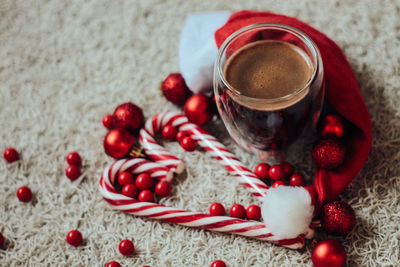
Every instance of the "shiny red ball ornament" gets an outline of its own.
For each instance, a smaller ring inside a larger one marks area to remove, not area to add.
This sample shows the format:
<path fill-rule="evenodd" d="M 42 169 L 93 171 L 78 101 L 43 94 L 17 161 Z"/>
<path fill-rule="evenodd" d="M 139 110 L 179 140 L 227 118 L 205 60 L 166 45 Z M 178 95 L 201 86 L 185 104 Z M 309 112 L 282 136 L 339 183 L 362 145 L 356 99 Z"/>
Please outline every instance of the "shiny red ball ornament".
<path fill-rule="evenodd" d="M 139 194 L 138 199 L 139 201 L 148 202 L 155 202 L 155 198 L 153 192 L 151 192 L 151 191 L 147 189 L 142 191 Z"/>
<path fill-rule="evenodd" d="M 19 200 L 19 201 L 24 202 L 29 202 L 32 198 L 32 193 L 31 189 L 27 186 L 23 186 L 17 189 L 16 195 Z"/>
<path fill-rule="evenodd" d="M 134 182 L 134 176 L 129 172 L 123 172 L 118 175 L 118 183 L 122 186 L 129 184 L 133 184 Z"/>
<path fill-rule="evenodd" d="M 280 180 L 284 178 L 284 173 L 282 168 L 281 165 L 274 165 L 270 167 L 268 173 L 270 178 L 274 180 Z"/>
<path fill-rule="evenodd" d="M 120 105 L 115 109 L 114 114 L 113 113 L 115 119 L 114 124 L 118 127 L 124 128 L 131 131 L 135 131 L 139 129 L 140 129 L 144 122 L 144 118 L 143 113 L 141 108 L 134 104 L 130 102 L 128 102 Z"/>
<path fill-rule="evenodd" d="M 165 139 L 169 140 L 173 140 L 175 139 L 177 134 L 177 130 L 174 126 L 170 125 L 166 125 L 162 130 L 162 135 Z"/>
<path fill-rule="evenodd" d="M 81 174 L 81 170 L 79 166 L 75 165 L 70 165 L 65 169 L 65 173 L 66 177 L 72 181 L 78 179 Z"/>
<path fill-rule="evenodd" d="M 4 238 L 3 234 L 0 232 L 0 248 L 3 247 L 5 239 Z"/>
<path fill-rule="evenodd" d="M 351 206 L 346 203 L 342 201 L 334 201 L 324 205 L 321 211 L 321 220 L 322 228 L 331 234 L 338 235 L 346 235 L 351 232 L 354 227 L 356 219 L 355 218 L 355 213 Z"/>
<path fill-rule="evenodd" d="M 180 131 L 176 134 L 176 138 L 178 142 L 181 142 L 183 138 L 188 137 L 186 136 L 190 136 L 190 134 L 188 132 L 184 131 Z"/>
<path fill-rule="evenodd" d="M 250 205 L 246 210 L 246 215 L 248 219 L 255 220 L 259 220 L 261 217 L 261 208 L 257 205 Z"/>
<path fill-rule="evenodd" d="M 120 263 L 119 263 L 115 261 L 110 261 L 112 262 L 108 262 L 106 265 L 106 267 L 121 267 Z"/>
<path fill-rule="evenodd" d="M 161 86 L 161 90 L 166 99 L 175 104 L 179 105 L 185 103 L 186 99 L 189 97 L 190 93 L 189 89 L 186 84 L 181 74 L 179 73 L 173 73 L 169 75 L 168 75 L 162 83 Z"/>
<path fill-rule="evenodd" d="M 312 252 L 312 261 L 315 267 L 341 267 L 345 265 L 347 257 L 345 250 L 341 244 L 335 240 L 331 239 L 327 239 L 329 240 L 320 241 L 314 248 Z"/>
<path fill-rule="evenodd" d="M 105 128 L 109 130 L 113 129 L 115 126 L 115 119 L 114 115 L 110 114 L 105 114 L 107 115 L 104 115 L 102 119 L 102 123 Z"/>
<path fill-rule="evenodd" d="M 277 188 L 277 187 L 282 185 L 286 185 L 286 183 L 282 180 L 277 180 L 279 181 L 275 181 L 272 185 L 272 188 Z"/>
<path fill-rule="evenodd" d="M 226 265 L 224 261 L 220 260 L 217 260 L 213 262 L 212 263 L 210 266 L 211 267 L 226 267 Z"/>
<path fill-rule="evenodd" d="M 120 128 L 115 128 L 117 129 L 110 130 L 107 134 L 104 139 L 104 145 L 105 153 L 110 156 L 117 159 L 125 157 L 130 151 L 135 142 L 134 136 L 128 131 L 126 129 Z"/>
<path fill-rule="evenodd" d="M 133 184 L 127 184 L 123 186 L 121 193 L 127 197 L 136 198 L 138 194 L 138 188 Z"/>
<path fill-rule="evenodd" d="M 209 210 L 209 214 L 213 216 L 224 216 L 225 214 L 225 209 L 223 205 L 220 203 L 216 202 L 211 205 L 210 204 Z"/>
<path fill-rule="evenodd" d="M 327 136 L 321 138 L 317 144 L 313 147 L 312 151 L 312 155 L 313 159 L 318 166 L 323 168 L 330 169 L 334 169 L 340 166 L 343 162 L 345 158 L 345 147 L 343 143 L 337 138 L 333 136 Z"/>
<path fill-rule="evenodd" d="M 14 148 L 10 147 L 12 148 L 6 148 L 3 154 L 4 159 L 9 163 L 11 163 L 17 161 L 19 159 L 19 155 L 18 151 Z"/>
<path fill-rule="evenodd" d="M 75 152 L 71 152 L 67 154 L 66 159 L 67 163 L 71 165 L 75 165 L 80 166 L 82 164 L 82 160 L 80 155 L 79 153 L 74 151 Z"/>
<path fill-rule="evenodd" d="M 255 175 L 260 179 L 263 180 L 267 180 L 269 177 L 268 173 L 270 168 L 269 164 L 265 163 L 261 163 L 257 164 L 254 170 Z"/>
<path fill-rule="evenodd" d="M 125 239 L 126 240 L 122 240 L 119 244 L 119 246 L 118 248 L 120 253 L 125 256 L 129 256 L 133 254 L 135 252 L 135 248 L 133 242 L 131 240 Z"/>
<path fill-rule="evenodd" d="M 343 137 L 344 133 L 344 125 L 343 121 L 338 115 L 332 114 L 331 115 L 327 115 L 323 120 L 321 131 L 321 136 L 326 136 L 330 134 L 332 134 L 338 137 L 339 138 Z"/>
<path fill-rule="evenodd" d="M 242 204 L 235 204 L 231 206 L 230 211 L 230 216 L 232 217 L 244 219 L 246 215 L 246 211 Z"/>
<path fill-rule="evenodd" d="M 166 197 L 166 196 L 170 195 L 172 189 L 170 184 L 166 181 L 161 181 L 157 183 L 155 187 L 155 192 L 158 196 L 162 197 Z"/>
<path fill-rule="evenodd" d="M 198 94 L 191 96 L 186 102 L 184 106 L 184 111 L 189 120 L 190 121 L 198 125 L 202 125 L 210 121 L 212 118 L 214 114 L 213 103 L 211 98 L 205 95 L 201 94 Z"/>
<path fill-rule="evenodd" d="M 180 144 L 184 150 L 189 152 L 194 151 L 197 145 L 197 141 L 193 139 L 189 136 L 186 136 L 188 137 L 184 137 L 181 141 Z"/>
<path fill-rule="evenodd" d="M 280 165 L 283 171 L 284 177 L 289 177 L 293 172 L 293 167 L 290 163 L 286 162 L 282 162 Z"/>
<path fill-rule="evenodd" d="M 289 184 L 292 186 L 304 186 L 305 184 L 304 176 L 302 174 L 298 173 L 294 173 L 290 178 L 289 180 Z"/>
<path fill-rule="evenodd" d="M 81 232 L 77 230 L 71 230 L 71 231 L 67 233 L 66 240 L 70 245 L 75 246 L 79 246 L 82 242 L 83 240 Z"/>
<path fill-rule="evenodd" d="M 152 189 L 151 188 L 153 184 L 153 178 L 147 173 L 141 173 L 136 177 L 135 184 L 140 190 L 148 189 Z"/>

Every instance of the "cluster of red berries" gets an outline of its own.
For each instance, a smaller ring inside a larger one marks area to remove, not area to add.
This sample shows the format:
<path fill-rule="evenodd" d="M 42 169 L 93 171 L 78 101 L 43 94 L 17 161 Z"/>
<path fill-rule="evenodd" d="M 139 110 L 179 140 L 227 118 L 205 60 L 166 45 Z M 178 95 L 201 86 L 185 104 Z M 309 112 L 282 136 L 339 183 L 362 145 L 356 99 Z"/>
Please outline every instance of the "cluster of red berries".
<path fill-rule="evenodd" d="M 192 138 L 191 138 L 189 133 L 184 131 L 180 131 L 178 132 L 176 128 L 174 126 L 170 125 L 166 125 L 162 130 L 162 136 L 166 139 L 172 141 L 176 139 L 184 150 L 189 152 L 194 151 L 197 145 L 197 141 Z"/>
<path fill-rule="evenodd" d="M 66 177 L 72 181 L 78 179 L 81 174 L 81 167 L 82 161 L 81 157 L 78 152 L 74 152 L 67 153 L 66 160 L 69 165 L 65 170 L 65 173 Z"/>
<path fill-rule="evenodd" d="M 261 210 L 259 206 L 255 205 L 251 205 L 246 208 L 248 209 L 245 209 L 243 205 L 239 204 L 236 204 L 232 205 L 229 211 L 229 215 L 232 217 L 236 218 L 245 219 L 246 217 L 251 220 L 259 220 L 261 217 Z M 223 205 L 221 203 L 215 202 L 209 208 L 209 214 L 213 216 L 224 216 L 225 214 L 225 209 Z"/>
<path fill-rule="evenodd" d="M 284 179 L 288 179 L 289 186 L 305 186 L 305 181 L 303 175 L 299 173 L 294 173 L 293 167 L 290 163 L 286 162 L 281 162 L 283 163 L 270 166 L 269 164 L 265 163 L 261 163 L 257 164 L 254 170 L 255 175 L 260 179 L 267 183 L 271 181 L 268 180 L 273 180 L 272 187 L 275 188 L 281 185 L 287 185 L 287 182 L 284 181 Z"/>

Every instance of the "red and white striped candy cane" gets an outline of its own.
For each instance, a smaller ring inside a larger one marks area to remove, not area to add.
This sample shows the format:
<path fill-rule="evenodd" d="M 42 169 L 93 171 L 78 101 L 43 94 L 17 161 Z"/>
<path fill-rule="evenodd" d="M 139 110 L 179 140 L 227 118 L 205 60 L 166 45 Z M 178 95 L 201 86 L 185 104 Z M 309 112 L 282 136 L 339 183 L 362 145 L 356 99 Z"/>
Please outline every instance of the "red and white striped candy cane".
<path fill-rule="evenodd" d="M 139 172 L 140 166 L 135 169 L 133 162 L 138 159 L 129 159 L 127 160 L 120 160 L 112 164 L 104 170 L 103 174 L 100 180 L 100 192 L 105 200 L 116 209 L 133 215 L 140 216 L 182 225 L 190 227 L 204 229 L 212 231 L 228 233 L 244 236 L 277 244 L 293 249 L 299 249 L 303 247 L 304 243 L 304 235 L 291 239 L 286 239 L 280 240 L 270 233 L 265 224 L 261 222 L 239 219 L 226 216 L 215 216 L 168 207 L 154 203 L 146 202 L 140 202 L 135 199 L 127 197 L 117 192 L 114 187 L 114 182 L 118 174 L 126 169 L 132 172 Z"/>

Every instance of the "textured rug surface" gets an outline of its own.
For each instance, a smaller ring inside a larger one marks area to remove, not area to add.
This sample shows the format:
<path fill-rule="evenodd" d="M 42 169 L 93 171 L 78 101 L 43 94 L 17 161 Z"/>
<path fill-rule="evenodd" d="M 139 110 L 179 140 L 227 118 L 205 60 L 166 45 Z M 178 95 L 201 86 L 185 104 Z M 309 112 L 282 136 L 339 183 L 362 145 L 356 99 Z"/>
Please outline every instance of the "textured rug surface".
<path fill-rule="evenodd" d="M 400 1 L 257 1 L 223 1 L 207 0 L 197 1 L 159 0 L 144 1 L 28 1 L 0 0 L 0 150 L 12 145 L 21 152 L 21 160 L 10 165 L 0 159 L 0 230 L 6 238 L 6 249 L 0 249 L 0 266 L 102 266 L 110 260 L 117 260 L 124 266 L 209 266 L 213 260 L 222 259 L 230 266 L 311 266 L 311 242 L 300 252 L 236 236 L 202 231 L 134 217 L 113 210 L 101 197 L 98 191 L 98 181 L 103 168 L 112 161 L 103 152 L 102 139 L 106 132 L 101 123 L 101 117 L 123 102 L 132 101 L 142 107 L 147 117 L 157 112 L 178 109 L 163 98 L 158 90 L 159 83 L 168 74 L 178 70 L 177 52 L 179 35 L 186 15 L 191 12 L 250 9 L 267 10 L 298 17 L 323 31 L 341 46 L 353 67 L 372 117 L 374 142 L 370 156 L 364 168 L 341 197 L 355 208 L 357 223 L 354 231 L 345 238 L 336 238 L 344 245 L 348 255 L 348 266 L 399 266 L 400 228 L 400 37 Z M 185 173 L 176 179 L 172 196 L 162 202 L 175 207 L 206 212 L 210 204 L 217 201 L 228 207 L 237 202 L 246 206 L 256 202 L 245 189 L 240 187 L 216 162 L 203 152 L 184 153 L 176 143 L 170 143 L 167 148 L 186 160 L 188 166 Z M 209 130 L 219 138 L 252 169 L 258 162 L 256 157 L 244 152 L 231 142 L 222 124 L 216 121 L 208 126 Z M 64 175 L 66 153 L 77 150 L 84 159 L 83 174 L 79 180 L 71 183 Z M 309 152 L 293 151 L 291 158 L 297 169 L 311 176 L 311 158 Z M 137 253 L 129 259 L 118 254 L 117 248 L 119 241 L 126 238 L 133 239 Z M 77 227 L 84 235 L 84 244 L 75 249 L 65 242 L 66 232 Z M 27 204 L 20 203 L 15 196 L 16 188 L 25 184 L 30 186 L 35 196 L 33 201 Z M 327 238 L 323 233 L 317 233 L 316 240 Z"/>

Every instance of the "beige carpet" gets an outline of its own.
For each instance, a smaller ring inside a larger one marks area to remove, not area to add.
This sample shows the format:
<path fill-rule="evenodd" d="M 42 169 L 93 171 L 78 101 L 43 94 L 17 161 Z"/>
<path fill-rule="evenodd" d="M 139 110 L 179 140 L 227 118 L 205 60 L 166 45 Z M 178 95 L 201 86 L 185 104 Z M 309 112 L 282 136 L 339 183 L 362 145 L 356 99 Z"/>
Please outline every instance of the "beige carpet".
<path fill-rule="evenodd" d="M 354 207 L 357 215 L 357 224 L 353 232 L 345 238 L 338 238 L 344 245 L 348 254 L 348 266 L 399 266 L 400 224 L 400 68 L 400 1 L 258 1 L 173 0 L 163 1 L 30 1 L 0 0 L 0 150 L 12 145 L 22 152 L 22 160 L 14 164 L 7 164 L 0 159 L 0 230 L 7 239 L 6 249 L 0 250 L 0 266 L 102 266 L 110 260 L 119 260 L 123 266 L 209 266 L 213 260 L 222 259 L 230 266 L 310 266 L 311 244 L 300 252 L 240 237 L 191 229 L 134 217 L 113 210 L 102 199 L 98 191 L 98 180 L 103 168 L 112 161 L 103 153 L 102 138 L 106 132 L 101 123 L 102 116 L 124 101 L 133 101 L 141 106 L 148 117 L 156 112 L 177 109 L 161 96 L 157 88 L 160 81 L 169 73 L 178 70 L 177 57 L 178 37 L 186 15 L 190 12 L 201 11 L 250 9 L 269 10 L 297 17 L 324 31 L 343 48 L 355 71 L 372 117 L 374 142 L 371 154 L 364 169 L 342 196 Z M 244 188 L 238 187 L 235 181 L 217 163 L 201 152 L 183 153 L 177 144 L 169 144 L 169 148 L 188 162 L 187 173 L 176 180 L 173 195 L 166 203 L 178 207 L 205 212 L 212 202 L 219 201 L 228 206 L 236 202 L 246 205 L 256 202 Z M 65 155 L 72 150 L 79 150 L 84 160 L 83 177 L 73 183 L 64 177 Z M 231 142 L 222 126 L 217 123 L 208 127 L 251 168 L 258 162 L 255 157 L 244 152 Z M 133 239 L 137 250 L 137 254 L 129 258 L 122 257 L 117 251 L 118 243 L 123 238 Z M 72 228 L 79 228 L 84 236 L 84 244 L 76 249 L 65 243 L 65 234 Z M 35 195 L 35 200 L 27 204 L 20 203 L 15 196 L 16 189 L 23 184 L 30 185 Z M 311 155 L 300 153 L 302 157 L 294 162 L 298 169 L 311 175 Z M 316 239 L 325 239 L 325 235 L 318 233 Z"/>

